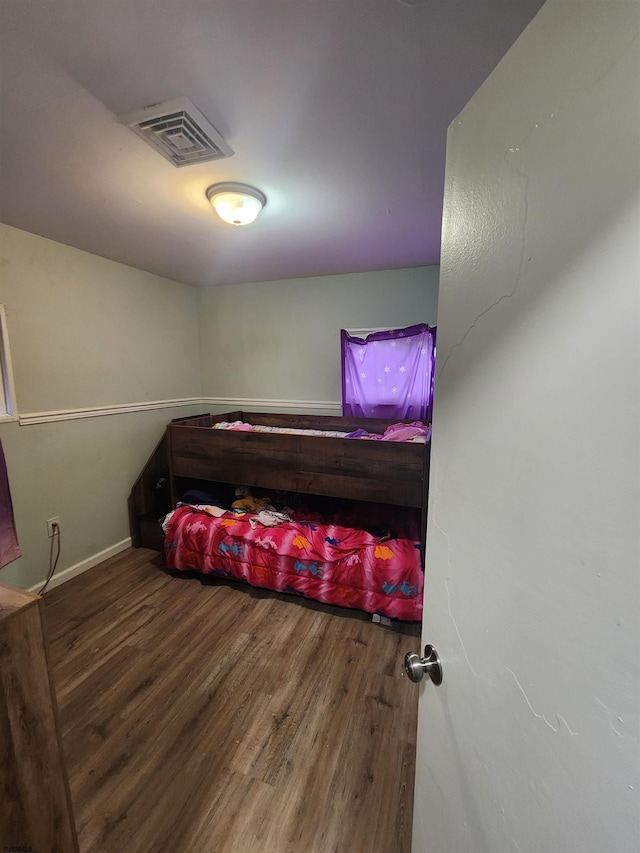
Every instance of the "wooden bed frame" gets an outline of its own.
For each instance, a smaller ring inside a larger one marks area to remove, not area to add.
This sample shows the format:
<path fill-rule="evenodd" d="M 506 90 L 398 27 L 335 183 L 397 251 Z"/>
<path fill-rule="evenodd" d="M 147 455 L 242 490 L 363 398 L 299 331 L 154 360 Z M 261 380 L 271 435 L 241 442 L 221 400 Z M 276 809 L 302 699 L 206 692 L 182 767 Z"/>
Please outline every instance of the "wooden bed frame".
<path fill-rule="evenodd" d="M 186 488 L 195 486 L 194 481 L 208 481 L 410 507 L 420 509 L 422 551 L 424 555 L 429 472 L 430 445 L 426 443 L 357 440 L 286 434 L 217 430 L 210 428 L 217 422 L 239 420 L 253 424 L 349 432 L 361 429 L 378 434 L 397 421 L 308 415 L 273 414 L 238 410 L 213 416 L 209 414 L 170 422 L 165 434 L 134 487 L 132 494 L 132 537 L 134 544 L 162 549 L 162 536 L 147 525 L 150 521 L 157 529 L 157 518 L 174 506 Z"/>

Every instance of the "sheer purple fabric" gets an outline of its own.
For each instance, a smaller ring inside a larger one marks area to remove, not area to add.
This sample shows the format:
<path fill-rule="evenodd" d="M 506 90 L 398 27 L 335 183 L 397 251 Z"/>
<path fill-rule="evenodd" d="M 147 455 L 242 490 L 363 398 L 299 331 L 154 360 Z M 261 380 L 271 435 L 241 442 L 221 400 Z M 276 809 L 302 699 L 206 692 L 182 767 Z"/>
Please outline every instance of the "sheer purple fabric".
<path fill-rule="evenodd" d="M 406 328 L 372 333 L 364 339 L 351 336 L 346 330 L 341 330 L 343 416 L 409 419 L 431 422 L 435 365 L 436 328 L 422 323 Z"/>
<path fill-rule="evenodd" d="M 0 568 L 21 556 L 21 552 L 18 543 L 15 526 L 13 510 L 8 480 L 5 458 L 1 443 L 0 444 Z"/>

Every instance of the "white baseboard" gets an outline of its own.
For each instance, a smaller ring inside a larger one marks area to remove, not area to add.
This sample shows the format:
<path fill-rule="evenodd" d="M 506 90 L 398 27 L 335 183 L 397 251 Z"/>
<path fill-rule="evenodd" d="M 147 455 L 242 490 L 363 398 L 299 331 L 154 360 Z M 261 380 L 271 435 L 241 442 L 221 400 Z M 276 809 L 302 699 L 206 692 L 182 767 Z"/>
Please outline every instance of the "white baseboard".
<path fill-rule="evenodd" d="M 342 404 L 337 401 L 266 399 L 210 397 L 203 397 L 200 401 L 205 407 L 210 406 L 225 410 L 233 411 L 237 409 L 247 411 L 269 411 L 274 409 L 278 412 L 306 414 L 316 412 L 338 415 L 342 415 Z"/>
<path fill-rule="evenodd" d="M 101 406 L 90 408 L 81 408 L 43 412 L 35 412 L 19 415 L 19 422 L 21 426 L 40 424 L 69 420 L 108 416 L 127 413 L 133 413 L 152 410 L 200 405 L 202 399 L 198 397 L 183 398 L 159 401 L 148 401 L 107 406 Z"/>
<path fill-rule="evenodd" d="M 342 415 L 342 404 L 338 401 L 296 400 L 213 397 L 189 397 L 158 401 L 151 401 L 84 408 L 29 413 L 11 416 L 8 420 L 18 420 L 21 426 L 37 425 L 71 420 L 118 415 L 161 409 L 182 408 L 189 406 L 215 407 L 224 411 L 242 410 L 251 411 L 269 411 L 273 409 L 277 412 L 294 413 L 299 412 L 303 414 L 316 413 Z"/>
<path fill-rule="evenodd" d="M 47 586 L 48 591 L 60 585 L 90 569 L 132 546 L 131 537 L 127 538 L 119 542 L 54 575 Z M 29 588 L 29 592 L 37 592 L 45 583 L 44 577 L 41 581 Z"/>

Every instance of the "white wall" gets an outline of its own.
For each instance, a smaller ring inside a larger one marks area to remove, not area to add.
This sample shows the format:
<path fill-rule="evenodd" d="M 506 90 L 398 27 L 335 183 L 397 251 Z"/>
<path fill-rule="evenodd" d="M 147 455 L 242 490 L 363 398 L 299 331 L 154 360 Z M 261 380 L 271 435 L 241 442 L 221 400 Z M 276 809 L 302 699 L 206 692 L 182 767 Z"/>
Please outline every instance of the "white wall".
<path fill-rule="evenodd" d="M 401 326 L 423 321 L 436 324 L 438 267 L 239 285 L 200 291 L 0 224 L 0 302 L 6 305 L 19 415 L 23 418 L 78 409 L 146 405 L 154 401 L 202 397 L 273 400 L 275 409 L 287 409 L 286 400 L 340 402 L 339 328 Z M 0 582 L 28 588 L 45 577 L 50 559 L 45 520 L 58 515 L 62 533 L 62 551 L 57 573 L 79 564 L 129 537 L 127 499 L 132 485 L 170 418 L 217 407 L 199 404 L 80 419 L 29 424 L 0 423 L 0 434 L 7 462 L 22 557 L 1 571 Z"/>
<path fill-rule="evenodd" d="M 6 307 L 19 413 L 24 416 L 70 409 L 134 404 L 201 396 L 200 387 L 196 290 L 7 226 L 0 225 L 0 300 Z M 46 575 L 49 557 L 46 518 L 60 516 L 62 550 L 58 571 L 66 569 L 129 536 L 127 498 L 133 482 L 169 419 L 195 410 L 199 407 L 180 407 L 34 425 L 0 424 L 0 434 L 7 461 L 22 558 L 2 570 L 0 582 L 28 588 Z"/>
<path fill-rule="evenodd" d="M 295 401 L 341 401 L 340 356 L 340 328 L 404 327 L 418 322 L 437 323 L 438 266 L 417 268 L 268 282 L 202 289 L 198 294 L 203 393 L 207 396 Z"/>
<path fill-rule="evenodd" d="M 0 278 L 0 300 L 6 305 L 19 411 L 23 413 L 153 400 L 186 396 L 185 389 L 197 394 L 200 388 L 197 366 L 197 336 L 193 337 L 196 320 L 196 290 L 8 226 L 0 226 L 1 273 Z"/>
<path fill-rule="evenodd" d="M 426 853 L 529 851 L 533 853 L 628 853 L 640 849 L 639 658 L 640 212 L 639 3 L 550 0 L 454 123 L 449 132 L 438 332 L 439 350 L 434 418 L 423 640 L 436 646 L 444 661 L 443 687 L 424 686 L 421 694 L 414 850 Z"/>

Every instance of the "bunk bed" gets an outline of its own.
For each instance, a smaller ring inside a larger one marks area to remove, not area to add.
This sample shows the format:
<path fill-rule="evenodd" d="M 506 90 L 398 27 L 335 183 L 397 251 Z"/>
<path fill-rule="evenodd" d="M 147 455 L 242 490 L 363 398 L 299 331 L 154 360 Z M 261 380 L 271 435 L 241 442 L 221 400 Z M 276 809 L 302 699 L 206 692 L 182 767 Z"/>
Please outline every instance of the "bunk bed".
<path fill-rule="evenodd" d="M 379 440 L 395 423 L 385 420 L 236 411 L 172 421 L 132 494 L 134 544 L 159 546 L 159 534 L 148 526 L 151 517 L 167 510 L 163 545 L 166 567 L 179 571 L 195 571 L 247 581 L 252 584 L 404 620 L 420 620 L 422 599 L 422 557 L 424 553 L 430 441 Z M 257 496 L 290 494 L 337 499 L 338 515 L 333 517 L 306 509 L 288 514 L 286 520 L 261 522 L 259 511 L 241 513 L 213 497 L 203 502 L 203 495 L 240 486 Z M 233 428 L 215 428 L 221 423 Z"/>

